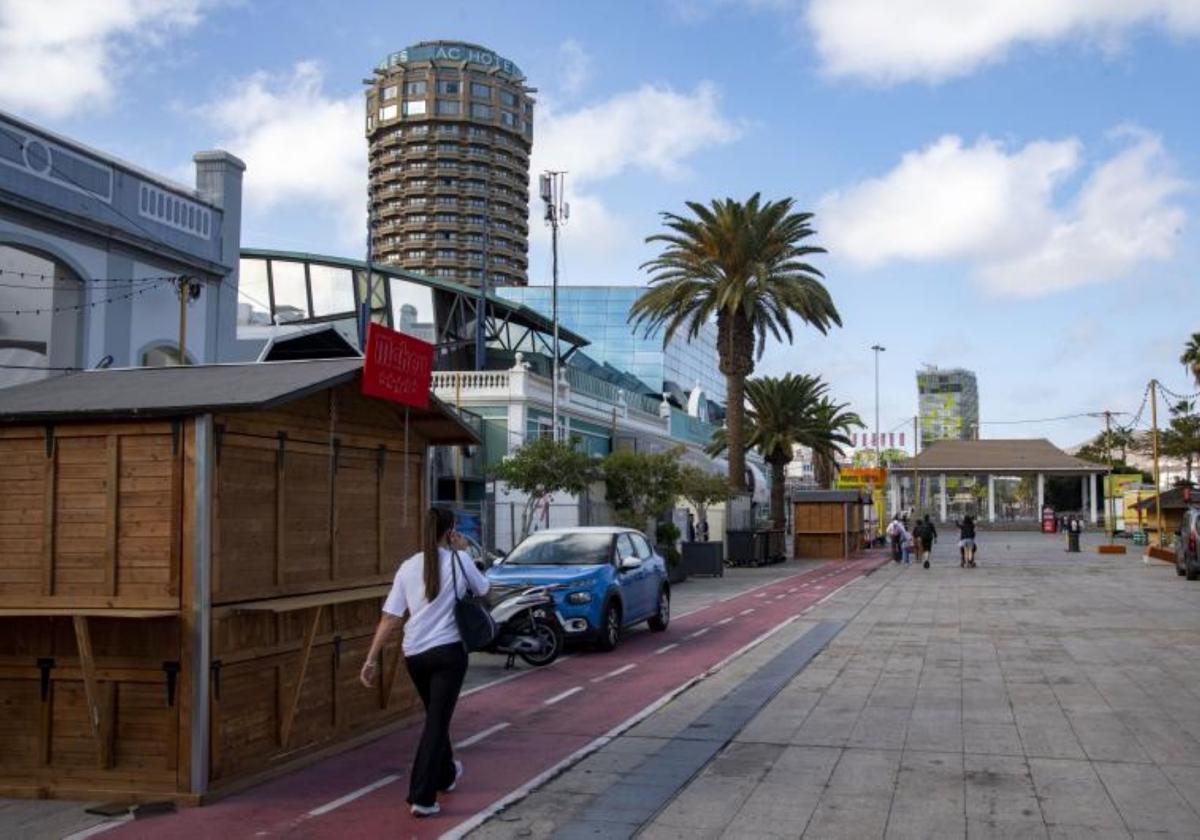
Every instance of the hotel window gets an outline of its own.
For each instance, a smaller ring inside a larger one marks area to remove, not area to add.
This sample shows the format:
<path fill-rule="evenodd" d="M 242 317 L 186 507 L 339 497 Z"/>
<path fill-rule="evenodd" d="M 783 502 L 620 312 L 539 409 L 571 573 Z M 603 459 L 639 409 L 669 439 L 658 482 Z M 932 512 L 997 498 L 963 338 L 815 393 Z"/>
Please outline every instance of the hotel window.
<path fill-rule="evenodd" d="M 506 111 L 501 111 L 501 122 L 508 127 L 517 127 L 517 118 L 514 113 Z"/>
<path fill-rule="evenodd" d="M 477 118 L 492 118 L 492 110 L 491 106 L 477 103 L 471 103 L 470 116 Z"/>
<path fill-rule="evenodd" d="M 383 89 L 383 99 L 395 99 L 398 94 L 398 86 L 394 85 L 390 85 Z"/>
<path fill-rule="evenodd" d="M 439 95 L 459 95 L 461 89 L 459 80 L 440 80 L 437 84 L 437 91 Z"/>
<path fill-rule="evenodd" d="M 408 100 L 403 103 L 403 112 L 406 116 L 421 115 L 426 114 L 426 104 L 425 100 Z"/>
<path fill-rule="evenodd" d="M 395 119 L 397 116 L 397 106 L 393 104 L 382 107 L 379 111 L 379 119 L 382 121 Z"/>
<path fill-rule="evenodd" d="M 436 102 L 436 113 L 440 115 L 459 115 L 461 112 L 461 105 L 459 101 L 453 100 L 438 99 Z"/>
<path fill-rule="evenodd" d="M 438 133 L 441 134 L 457 135 L 459 131 L 459 127 L 457 125 L 449 123 L 439 123 L 437 129 Z"/>
<path fill-rule="evenodd" d="M 427 253 L 425 250 L 419 249 L 406 251 L 404 254 L 405 258 L 410 259 L 424 259 Z"/>
<path fill-rule="evenodd" d="M 435 219 L 436 222 L 442 224 L 455 224 L 457 221 L 457 215 L 452 213 L 437 213 Z"/>
<path fill-rule="evenodd" d="M 502 89 L 500 96 L 502 104 L 508 107 L 514 108 L 518 107 L 518 97 L 514 94 L 508 91 L 503 91 Z"/>
<path fill-rule="evenodd" d="M 477 82 L 472 82 L 470 89 L 472 98 L 491 100 L 492 91 L 491 86 Z"/>
<path fill-rule="evenodd" d="M 457 259 L 458 253 L 452 249 L 439 249 L 435 252 L 438 259 Z"/>
<path fill-rule="evenodd" d="M 427 91 L 427 82 L 423 81 L 411 81 L 404 84 L 405 96 L 424 96 Z"/>

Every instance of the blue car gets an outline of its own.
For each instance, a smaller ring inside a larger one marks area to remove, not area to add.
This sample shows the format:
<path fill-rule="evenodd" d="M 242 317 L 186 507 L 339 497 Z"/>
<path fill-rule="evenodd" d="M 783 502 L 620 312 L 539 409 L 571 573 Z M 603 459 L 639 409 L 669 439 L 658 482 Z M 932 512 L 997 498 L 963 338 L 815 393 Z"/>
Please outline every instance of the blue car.
<path fill-rule="evenodd" d="M 665 562 L 640 531 L 621 527 L 582 527 L 541 530 L 530 535 L 487 572 L 494 594 L 536 586 L 551 586 L 560 620 L 567 637 L 594 641 L 604 650 L 613 650 L 619 643 L 623 629 L 645 620 L 653 631 L 665 631 L 670 621 L 670 593 Z"/>

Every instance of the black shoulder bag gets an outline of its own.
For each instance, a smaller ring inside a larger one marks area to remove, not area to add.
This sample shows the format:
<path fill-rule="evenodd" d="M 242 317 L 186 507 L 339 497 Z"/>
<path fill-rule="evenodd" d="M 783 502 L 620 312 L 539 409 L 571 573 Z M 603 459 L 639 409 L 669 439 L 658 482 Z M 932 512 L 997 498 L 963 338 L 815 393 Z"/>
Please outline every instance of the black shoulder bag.
<path fill-rule="evenodd" d="M 455 598 L 455 620 L 465 648 L 469 651 L 479 651 L 488 648 L 494 641 L 497 634 L 497 628 L 483 597 L 475 594 L 464 569 L 463 573 L 466 583 L 465 592 L 461 597 L 458 595 L 457 574 L 461 561 L 459 553 L 456 549 L 453 553 L 452 568 L 452 576 Z"/>

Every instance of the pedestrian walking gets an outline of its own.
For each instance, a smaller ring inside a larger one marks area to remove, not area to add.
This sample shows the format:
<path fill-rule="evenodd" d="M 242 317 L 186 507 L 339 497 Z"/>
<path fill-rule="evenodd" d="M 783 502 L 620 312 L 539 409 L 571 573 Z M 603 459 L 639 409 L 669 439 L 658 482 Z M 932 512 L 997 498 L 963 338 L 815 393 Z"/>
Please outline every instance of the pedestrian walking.
<path fill-rule="evenodd" d="M 937 539 L 937 532 L 930 515 L 926 514 L 917 527 L 918 532 L 917 537 L 922 564 L 925 569 L 930 569 L 932 548 Z"/>
<path fill-rule="evenodd" d="M 960 568 L 975 568 L 976 538 L 975 522 L 972 516 L 966 515 L 959 524 L 960 534 L 959 544 L 960 554 Z"/>
<path fill-rule="evenodd" d="M 463 762 L 454 759 L 449 727 L 468 667 L 468 655 L 456 621 L 455 605 L 469 590 L 482 595 L 490 589 L 488 579 L 460 552 L 467 548 L 465 540 L 454 530 L 454 514 L 441 508 L 427 511 L 424 526 L 425 549 L 404 561 L 397 571 L 360 675 L 360 682 L 371 688 L 377 676 L 381 652 L 390 634 L 403 624 L 404 632 L 402 646 L 407 670 L 425 708 L 425 722 L 412 767 L 407 801 L 414 816 L 425 817 L 440 813 L 437 795 L 454 791 L 463 773 Z"/>
<path fill-rule="evenodd" d="M 1082 520 L 1078 517 L 1072 517 L 1069 525 L 1068 540 L 1068 550 L 1072 553 L 1080 553 L 1080 539 L 1082 531 Z"/>
<path fill-rule="evenodd" d="M 896 514 L 893 519 L 888 525 L 885 534 L 890 545 L 893 562 L 900 563 L 902 559 L 902 553 L 903 539 L 906 533 L 899 514 Z"/>
<path fill-rule="evenodd" d="M 906 528 L 902 540 L 903 565 L 907 566 L 911 564 L 913 556 L 916 550 L 915 545 L 915 539 L 914 532 Z"/>

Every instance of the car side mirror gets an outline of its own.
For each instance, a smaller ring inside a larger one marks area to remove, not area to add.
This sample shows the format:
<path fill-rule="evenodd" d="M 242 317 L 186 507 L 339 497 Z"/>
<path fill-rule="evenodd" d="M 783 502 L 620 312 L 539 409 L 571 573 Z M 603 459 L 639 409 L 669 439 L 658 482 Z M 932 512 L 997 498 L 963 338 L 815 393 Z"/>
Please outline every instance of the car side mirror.
<path fill-rule="evenodd" d="M 641 559 L 635 556 L 631 556 L 620 559 L 619 568 L 622 571 L 627 571 L 637 569 L 641 567 L 642 563 Z"/>

